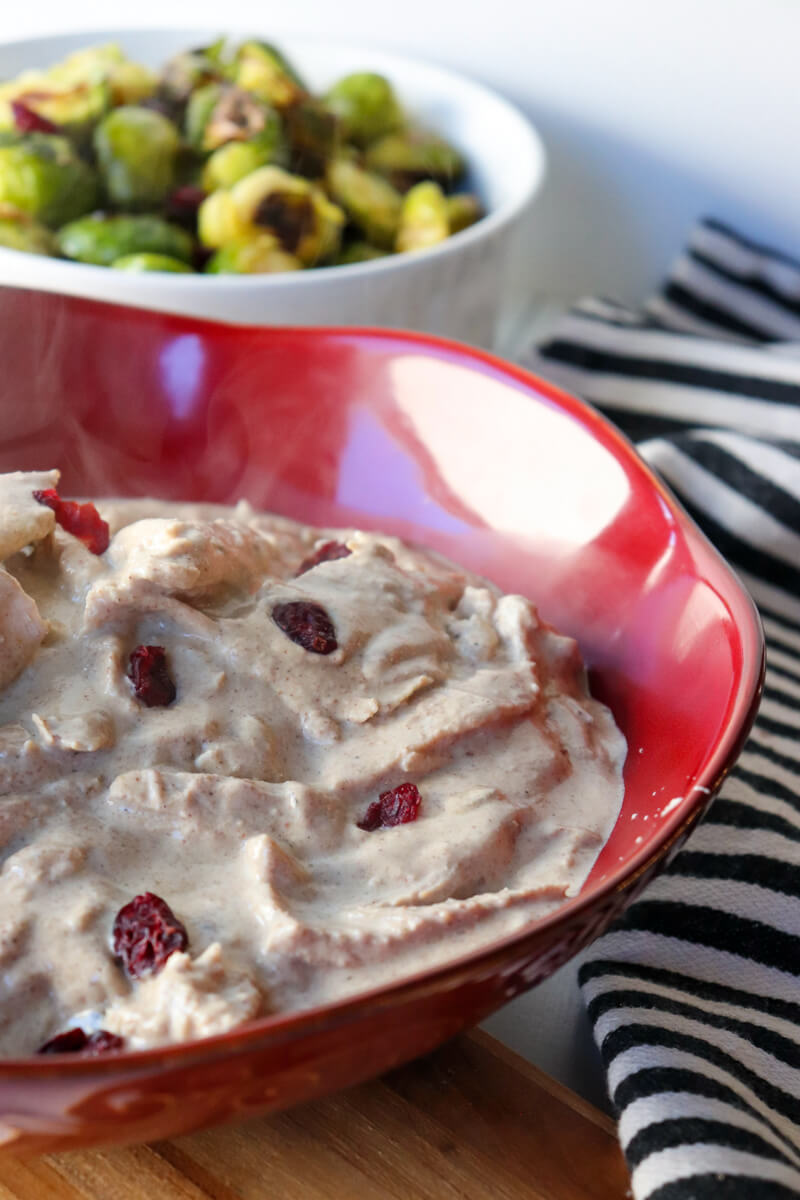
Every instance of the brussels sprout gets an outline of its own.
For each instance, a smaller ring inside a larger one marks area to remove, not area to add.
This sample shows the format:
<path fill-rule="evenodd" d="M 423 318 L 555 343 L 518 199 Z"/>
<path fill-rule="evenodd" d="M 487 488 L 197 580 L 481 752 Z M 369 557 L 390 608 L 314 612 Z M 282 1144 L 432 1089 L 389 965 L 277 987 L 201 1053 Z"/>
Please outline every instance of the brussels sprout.
<path fill-rule="evenodd" d="M 198 152 L 203 151 L 205 132 L 211 116 L 223 93 L 223 88 L 221 84 L 216 82 L 210 82 L 199 87 L 189 96 L 185 111 L 184 126 L 184 134 L 191 147 Z"/>
<path fill-rule="evenodd" d="M 231 190 L 231 196 L 239 217 L 251 231 L 265 231 L 271 233 L 288 253 L 296 255 L 306 266 L 324 262 L 338 251 L 345 216 L 341 209 L 330 201 L 323 191 L 302 177 L 292 175 L 276 166 L 264 166 L 240 181 Z"/>
<path fill-rule="evenodd" d="M 54 83 L 60 85 L 91 85 L 101 82 L 107 84 L 113 105 L 136 103 L 153 94 L 157 85 L 157 76 L 145 67 L 128 59 L 117 44 L 112 43 L 90 47 L 72 54 L 48 72 L 48 78 Z"/>
<path fill-rule="evenodd" d="M 74 53 L 45 72 L 26 72 L 11 82 L 0 86 L 0 126 L 9 127 L 13 125 L 9 112 L 9 101 L 16 99 L 26 103 L 29 97 L 31 107 L 71 136 L 85 139 L 92 128 L 111 105 L 136 102 L 152 95 L 157 83 L 156 76 L 146 68 L 127 59 L 118 45 L 111 44 L 90 48 Z"/>
<path fill-rule="evenodd" d="M 389 134 L 370 145 L 365 154 L 365 166 L 385 176 L 401 191 L 405 191 L 416 183 L 428 179 L 434 180 L 447 189 L 462 175 L 464 168 L 463 159 L 457 150 L 437 135 L 423 130 L 416 129 Z"/>
<path fill-rule="evenodd" d="M 135 273 L 150 272 L 185 273 L 194 273 L 191 267 L 184 262 L 168 255 L 156 253 L 135 253 L 125 255 L 113 261 L 111 265 L 114 269 L 127 271 Z"/>
<path fill-rule="evenodd" d="M 0 211 L 0 246 L 21 251 L 48 256 L 57 256 L 57 246 L 53 234 L 43 225 L 20 214 L 12 215 L 6 211 Z"/>
<path fill-rule="evenodd" d="M 352 73 L 338 81 L 328 92 L 325 99 L 327 108 L 338 117 L 341 122 L 344 137 L 362 146 L 401 127 L 404 122 L 403 113 L 389 81 L 381 75 L 367 72 Z"/>
<path fill-rule="evenodd" d="M 211 84 L 201 89 L 191 97 L 186 114 L 186 135 L 191 145 L 199 152 L 212 151 L 232 141 L 249 141 L 256 137 L 262 138 L 265 145 L 271 146 L 271 155 L 286 162 L 286 149 L 282 121 L 277 112 L 262 100 L 238 88 Z"/>
<path fill-rule="evenodd" d="M 342 248 L 336 258 L 334 265 L 345 265 L 370 261 L 389 256 L 387 252 L 365 241 L 354 241 Z"/>
<path fill-rule="evenodd" d="M 0 204 L 5 203 L 49 226 L 57 226 L 91 209 L 97 201 L 98 184 L 95 173 L 89 165 L 79 158 L 67 139 L 58 135 L 36 134 L 21 135 L 6 133 L 0 141 Z"/>
<path fill-rule="evenodd" d="M 282 249 L 276 238 L 268 233 L 261 233 L 230 242 L 217 251 L 206 266 L 206 272 L 211 274 L 222 273 L 250 274 L 273 273 L 300 269 L 303 265 L 298 258 Z"/>
<path fill-rule="evenodd" d="M 117 43 L 106 43 L 101 45 L 90 46 L 74 52 L 48 69 L 44 76 L 53 84 L 66 86 L 106 79 L 116 66 L 126 61 L 125 55 Z"/>
<path fill-rule="evenodd" d="M 108 267 L 121 258 L 133 254 L 148 253 L 164 255 L 186 262 L 191 262 L 194 241 L 187 232 L 155 216 L 145 215 L 138 216 L 93 214 L 67 224 L 58 233 L 58 243 L 62 254 L 71 259 Z"/>
<path fill-rule="evenodd" d="M 449 229 L 451 235 L 462 230 L 475 223 L 485 215 L 484 210 L 478 197 L 471 193 L 456 193 L 447 197 L 446 201 Z"/>
<path fill-rule="evenodd" d="M 220 189 L 210 194 L 202 203 L 198 212 L 198 235 L 203 245 L 210 249 L 217 249 L 230 242 L 247 236 L 250 229 L 249 223 L 241 217 L 230 190 Z"/>
<path fill-rule="evenodd" d="M 118 206 L 136 211 L 160 206 L 174 186 L 180 139 L 177 129 L 166 117 L 154 111 L 136 106 L 123 106 L 112 111 L 103 121 L 95 132 L 94 145 L 107 192 L 111 200 Z"/>
<path fill-rule="evenodd" d="M 265 42 L 249 41 L 238 47 L 234 62 L 234 78 L 238 87 L 254 93 L 275 107 L 283 109 L 307 96 L 307 89 L 293 67 L 277 49 Z"/>
<path fill-rule="evenodd" d="M 282 156 L 283 146 L 282 138 L 279 145 L 269 134 L 265 133 L 247 142 L 231 141 L 214 151 L 205 165 L 202 175 L 202 185 L 205 191 L 212 192 L 220 188 L 229 188 L 259 167 L 276 161 L 277 157 Z"/>
<path fill-rule="evenodd" d="M 289 166 L 293 173 L 316 179 L 324 177 L 328 161 L 337 151 L 340 140 L 339 124 L 335 116 L 316 100 L 310 99 L 296 103 L 285 112 L 285 120 L 289 143 Z"/>
<path fill-rule="evenodd" d="M 81 83 L 58 89 L 51 85 L 42 85 L 35 90 L 22 90 L 8 98 L 7 110 L 0 113 L 3 126 L 52 132 L 66 136 L 82 147 L 89 142 L 93 129 L 111 106 L 111 91 L 105 80 L 93 84 Z M 30 118 L 30 123 L 25 122 L 25 117 Z"/>
<path fill-rule="evenodd" d="M 108 79 L 114 106 L 138 104 L 154 95 L 158 85 L 158 76 L 143 65 L 124 60 L 110 68 Z"/>
<path fill-rule="evenodd" d="M 183 52 L 176 55 L 164 66 L 159 83 L 158 93 L 163 99 L 178 107 L 182 107 L 196 89 L 207 83 L 225 78 L 226 68 L 223 58 L 225 39 L 222 38 L 209 46 Z"/>
<path fill-rule="evenodd" d="M 426 181 L 413 186 L 403 200 L 395 247 L 399 253 L 421 250 L 439 243 L 449 237 L 449 228 L 446 197 L 437 183 Z"/>
<path fill-rule="evenodd" d="M 339 157 L 330 164 L 327 175 L 328 188 L 332 196 L 342 207 L 350 219 L 364 234 L 368 241 L 381 248 L 392 249 L 399 222 L 403 197 L 385 180 L 379 176 L 366 171 L 344 157 Z"/>

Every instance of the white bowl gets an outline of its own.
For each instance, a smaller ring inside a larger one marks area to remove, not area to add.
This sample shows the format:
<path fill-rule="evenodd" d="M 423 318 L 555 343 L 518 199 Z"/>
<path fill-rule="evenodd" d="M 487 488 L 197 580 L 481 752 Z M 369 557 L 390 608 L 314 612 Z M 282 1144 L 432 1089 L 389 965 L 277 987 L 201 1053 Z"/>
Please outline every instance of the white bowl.
<path fill-rule="evenodd" d="M 463 153 L 469 165 L 469 185 L 480 194 L 489 215 L 431 250 L 358 264 L 275 275 L 247 276 L 189 276 L 149 273 L 138 275 L 0 248 L 0 284 L 70 294 L 196 316 L 265 325 L 370 325 L 420 330 L 494 347 L 519 298 L 507 275 L 520 242 L 524 221 L 543 179 L 546 157 L 538 134 L 513 106 L 485 87 L 448 70 L 386 52 L 303 37 L 281 36 L 277 41 L 316 92 L 352 70 L 372 69 L 389 76 L 408 112 L 453 142 Z M 177 51 L 213 41 L 220 31 L 180 29 L 173 30 L 111 31 L 48 36 L 0 45 L 0 78 L 12 77 L 25 68 L 46 67 L 79 48 L 111 41 L 119 43 L 130 57 L 156 68 Z"/>

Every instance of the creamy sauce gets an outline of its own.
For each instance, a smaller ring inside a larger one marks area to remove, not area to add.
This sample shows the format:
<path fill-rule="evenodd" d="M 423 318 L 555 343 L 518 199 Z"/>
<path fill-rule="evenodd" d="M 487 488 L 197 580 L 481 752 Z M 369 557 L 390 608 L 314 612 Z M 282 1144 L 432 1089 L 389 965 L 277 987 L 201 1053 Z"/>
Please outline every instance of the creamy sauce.
<path fill-rule="evenodd" d="M 0 478 L 0 1053 L 22 1055 L 74 1024 L 117 1032 L 133 1049 L 220 1032 L 258 1016 L 333 1000 L 479 948 L 554 909 L 584 882 L 620 811 L 625 743 L 606 707 L 589 697 L 576 644 L 541 622 L 531 603 L 395 538 L 349 530 L 321 531 L 250 510 L 142 501 L 97 502 L 114 536 L 100 557 L 62 529 L 31 493 L 58 484 L 53 472 Z M 188 931 L 189 945 L 150 977 L 131 982 L 111 951 L 114 914 L 134 896 L 147 890 L 164 898 Z M 270 615 L 276 605 L 295 599 L 322 605 L 334 626 L 339 648 L 327 655 L 312 653 L 291 641 Z M 178 695 L 169 707 L 144 707 L 127 677 L 130 652 L 139 644 L 164 646 Z M 367 833 L 357 825 L 379 794 L 409 780 L 422 796 L 417 821 Z M 331 537 L 346 545 L 351 554 L 296 574 L 303 561 Z"/>

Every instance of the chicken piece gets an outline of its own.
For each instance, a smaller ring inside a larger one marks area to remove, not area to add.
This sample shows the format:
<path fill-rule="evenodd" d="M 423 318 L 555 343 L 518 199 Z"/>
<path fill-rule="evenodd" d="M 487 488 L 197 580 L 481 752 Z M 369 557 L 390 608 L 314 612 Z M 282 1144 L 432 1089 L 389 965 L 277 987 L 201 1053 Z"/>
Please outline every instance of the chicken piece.
<path fill-rule="evenodd" d="M 51 509 L 39 503 L 34 496 L 34 492 L 57 488 L 60 473 L 54 470 L 45 472 L 17 472 L 0 475 L 0 510 L 4 514 L 0 527 L 0 563 L 30 544 L 41 540 L 53 531 L 55 524 L 55 515 Z"/>
<path fill-rule="evenodd" d="M 41 618 L 35 601 L 25 593 L 16 579 L 0 567 L 0 690 L 9 685 L 30 662 L 48 631 L 47 623 Z"/>

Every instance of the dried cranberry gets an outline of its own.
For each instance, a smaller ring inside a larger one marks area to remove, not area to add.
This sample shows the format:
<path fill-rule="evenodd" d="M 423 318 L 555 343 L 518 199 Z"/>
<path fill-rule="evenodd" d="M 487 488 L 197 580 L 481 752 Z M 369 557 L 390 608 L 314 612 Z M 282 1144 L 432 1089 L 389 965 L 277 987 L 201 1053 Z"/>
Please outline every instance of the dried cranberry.
<path fill-rule="evenodd" d="M 130 665 L 128 676 L 132 683 L 136 697 L 148 707 L 165 707 L 172 703 L 176 696 L 176 687 L 169 673 L 164 646 L 139 645 L 130 654 Z"/>
<path fill-rule="evenodd" d="M 122 1049 L 124 1045 L 124 1038 L 102 1029 L 91 1034 L 88 1039 L 84 1053 L 87 1056 L 94 1056 Z"/>
<path fill-rule="evenodd" d="M 407 782 L 381 794 L 378 800 L 370 804 L 363 819 L 356 823 L 360 829 L 370 832 L 383 828 L 387 828 L 414 821 L 418 816 L 421 799 L 418 789 L 413 783 Z"/>
<path fill-rule="evenodd" d="M 325 543 L 310 556 L 303 560 L 296 574 L 296 578 L 322 563 L 348 557 L 352 553 L 348 547 L 337 541 L 332 540 Z"/>
<path fill-rule="evenodd" d="M 38 113 L 21 100 L 11 100 L 11 107 L 15 126 L 17 130 L 24 133 L 37 132 L 51 134 L 58 132 L 58 126 Z"/>
<path fill-rule="evenodd" d="M 318 603 L 303 601 L 289 601 L 275 606 L 272 610 L 272 618 L 282 631 L 295 643 L 310 652 L 323 655 L 329 654 L 336 650 L 338 645 L 333 624 L 326 610 Z"/>
<path fill-rule="evenodd" d="M 206 197 L 205 190 L 195 185 L 188 184 L 177 188 L 167 197 L 166 208 L 166 214 L 169 219 L 193 229 L 195 229 L 198 209 Z"/>
<path fill-rule="evenodd" d="M 112 940 L 114 954 L 120 958 L 128 975 L 135 979 L 161 970 L 173 952 L 186 950 L 188 938 L 185 928 L 162 898 L 148 892 L 137 896 L 120 910 L 114 921 Z"/>
<path fill-rule="evenodd" d="M 108 524 L 101 517 L 94 504 L 62 500 L 55 489 L 46 489 L 33 491 L 34 499 L 41 504 L 50 508 L 55 514 L 57 523 L 67 532 L 78 538 L 94 555 L 101 555 L 108 547 L 110 538 Z"/>
<path fill-rule="evenodd" d="M 85 1057 L 99 1055 L 121 1049 L 125 1043 L 122 1038 L 105 1030 L 100 1030 L 88 1035 L 78 1026 L 48 1040 L 38 1051 L 39 1054 L 49 1054 L 78 1053 Z"/>
<path fill-rule="evenodd" d="M 42 1054 L 78 1053 L 85 1049 L 88 1039 L 86 1033 L 78 1026 L 55 1036 L 40 1047 L 37 1053 Z"/>

